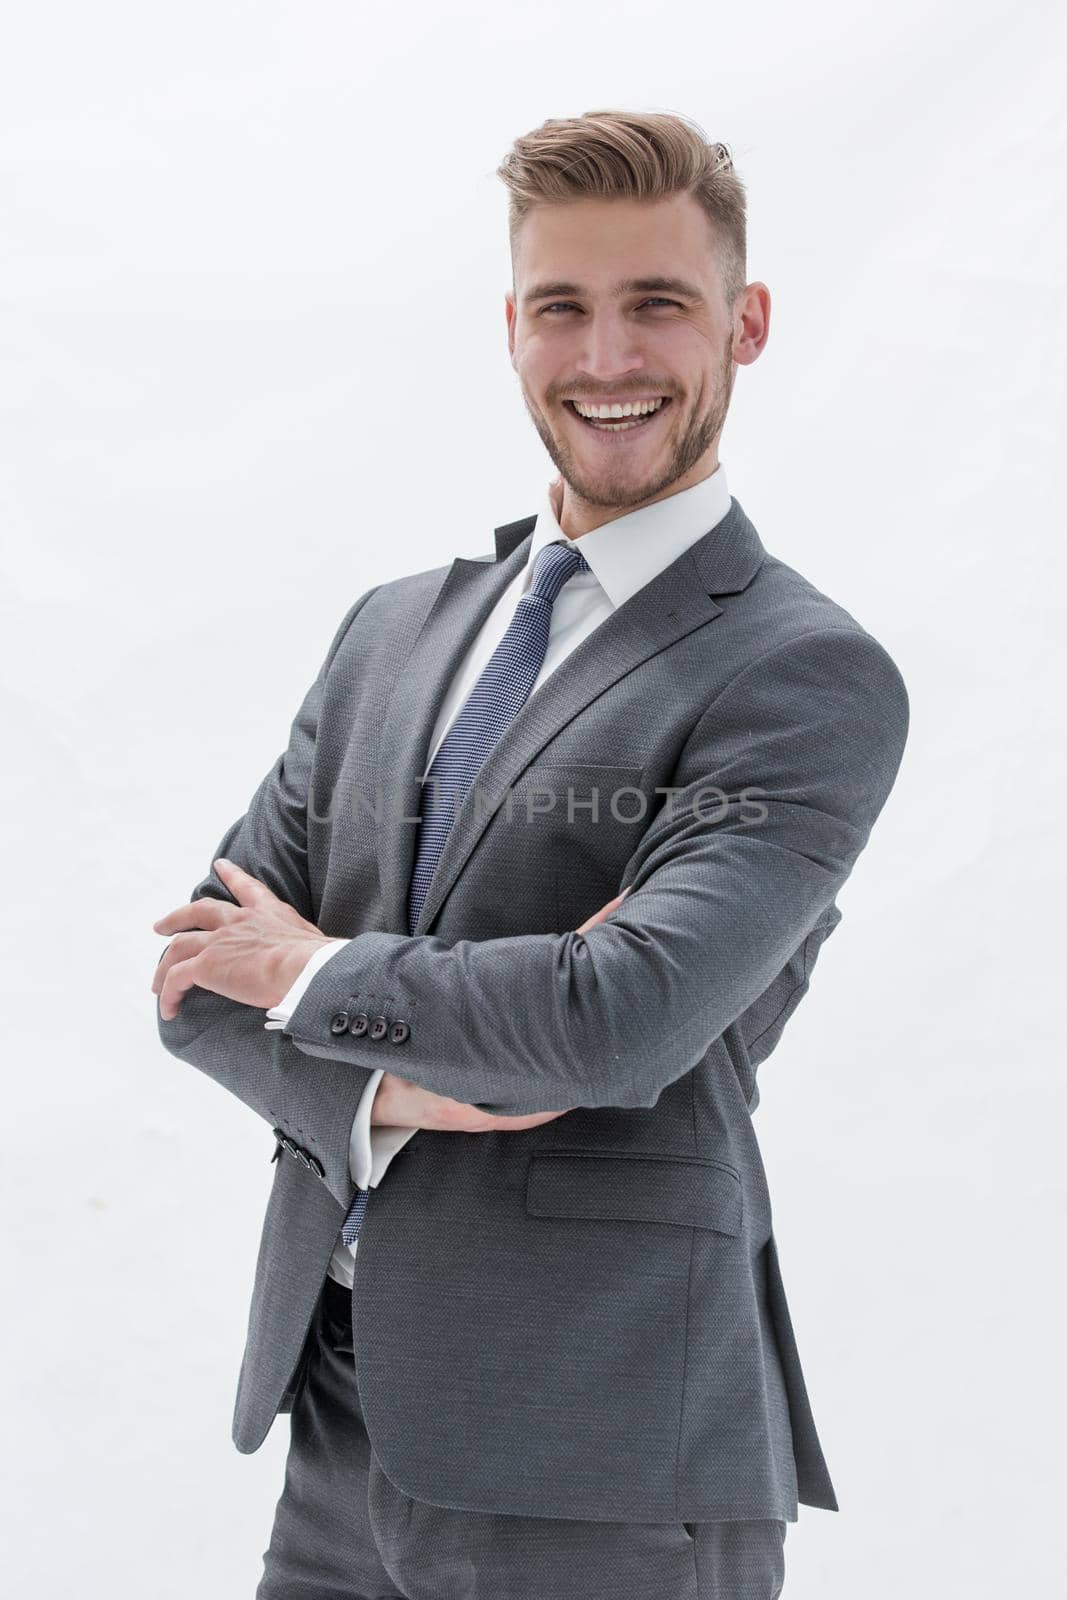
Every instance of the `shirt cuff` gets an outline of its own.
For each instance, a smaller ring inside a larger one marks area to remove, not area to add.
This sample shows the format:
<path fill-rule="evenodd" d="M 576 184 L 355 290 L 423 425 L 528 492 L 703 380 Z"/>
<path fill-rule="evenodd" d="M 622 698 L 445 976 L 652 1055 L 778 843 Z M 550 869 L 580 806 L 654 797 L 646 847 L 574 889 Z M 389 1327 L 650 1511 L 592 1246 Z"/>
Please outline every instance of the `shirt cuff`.
<path fill-rule="evenodd" d="M 417 1131 L 417 1127 L 389 1126 L 371 1126 L 372 1103 L 386 1069 L 376 1069 L 369 1079 L 358 1104 L 350 1135 L 349 1155 L 350 1173 L 354 1183 L 361 1189 L 377 1186 L 392 1158 Z"/>
<path fill-rule="evenodd" d="M 384 1126 L 375 1126 L 371 1131 L 372 1164 L 370 1173 L 369 1186 L 376 1187 L 383 1176 L 391 1160 L 417 1131 L 418 1127 Z"/>
<path fill-rule="evenodd" d="M 310 958 L 293 984 L 277 1005 L 267 1010 L 265 1028 L 279 1029 L 286 1025 L 312 979 L 333 955 L 350 941 L 346 939 L 335 939 L 320 947 Z"/>

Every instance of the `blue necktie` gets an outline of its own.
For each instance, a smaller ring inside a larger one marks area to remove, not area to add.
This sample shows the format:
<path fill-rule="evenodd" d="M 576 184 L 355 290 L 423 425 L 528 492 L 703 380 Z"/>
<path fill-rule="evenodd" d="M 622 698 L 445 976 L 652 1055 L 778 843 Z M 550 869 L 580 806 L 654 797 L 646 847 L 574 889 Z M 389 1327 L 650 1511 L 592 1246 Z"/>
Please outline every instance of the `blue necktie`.
<path fill-rule="evenodd" d="M 549 638 L 553 604 L 564 584 L 578 571 L 590 571 L 588 564 L 574 547 L 557 542 L 545 545 L 536 557 L 530 589 L 520 597 L 510 624 L 441 743 L 423 783 L 416 857 L 409 891 L 408 930 L 411 934 L 417 923 L 436 866 L 458 810 L 489 754 L 527 701 L 544 661 Z M 359 1234 L 370 1191 L 359 1189 L 342 1226 L 342 1239 L 349 1246 Z"/>

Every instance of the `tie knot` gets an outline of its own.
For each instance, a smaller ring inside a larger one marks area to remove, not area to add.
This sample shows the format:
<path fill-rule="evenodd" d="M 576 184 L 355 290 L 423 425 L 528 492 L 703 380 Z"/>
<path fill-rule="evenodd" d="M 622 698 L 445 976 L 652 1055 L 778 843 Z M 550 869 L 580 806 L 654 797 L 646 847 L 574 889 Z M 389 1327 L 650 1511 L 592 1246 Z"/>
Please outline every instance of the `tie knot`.
<path fill-rule="evenodd" d="M 529 594 L 536 594 L 552 604 L 563 586 L 577 571 L 590 571 L 588 563 L 580 553 L 571 546 L 557 541 L 543 547 L 536 558 Z"/>

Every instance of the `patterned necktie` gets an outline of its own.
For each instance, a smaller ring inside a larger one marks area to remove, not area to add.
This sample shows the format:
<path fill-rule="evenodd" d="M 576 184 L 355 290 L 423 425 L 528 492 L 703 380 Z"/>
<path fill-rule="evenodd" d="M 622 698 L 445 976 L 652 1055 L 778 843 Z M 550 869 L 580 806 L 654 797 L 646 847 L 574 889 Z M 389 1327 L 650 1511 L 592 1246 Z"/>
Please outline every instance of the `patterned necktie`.
<path fill-rule="evenodd" d="M 576 572 L 590 570 L 585 558 L 573 547 L 558 542 L 545 545 L 537 555 L 530 589 L 520 597 L 511 622 L 440 745 L 422 786 L 416 859 L 409 891 L 408 912 L 409 934 L 416 926 L 438 861 L 457 812 L 487 757 L 527 701 L 543 664 L 548 645 L 553 605 L 562 587 Z M 370 1190 L 359 1190 L 341 1229 L 346 1246 L 358 1236 Z"/>

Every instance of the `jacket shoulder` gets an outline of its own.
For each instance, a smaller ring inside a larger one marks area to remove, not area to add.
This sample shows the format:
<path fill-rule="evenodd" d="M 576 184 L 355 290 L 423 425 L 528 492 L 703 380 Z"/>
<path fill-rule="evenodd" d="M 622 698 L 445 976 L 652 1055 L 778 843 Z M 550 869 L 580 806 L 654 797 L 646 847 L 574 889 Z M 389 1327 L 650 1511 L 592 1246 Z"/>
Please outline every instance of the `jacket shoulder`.
<path fill-rule="evenodd" d="M 878 663 L 904 688 L 899 668 L 886 646 L 851 611 L 823 591 L 791 565 L 768 552 L 743 594 L 731 598 L 743 602 L 744 624 L 752 658 L 777 653 L 811 635 L 815 639 L 825 634 L 827 647 L 833 647 L 835 634 L 845 655 L 858 650 L 860 655 Z"/>

